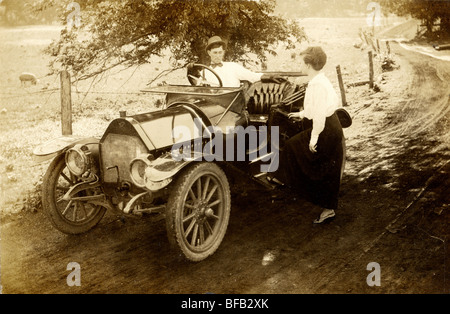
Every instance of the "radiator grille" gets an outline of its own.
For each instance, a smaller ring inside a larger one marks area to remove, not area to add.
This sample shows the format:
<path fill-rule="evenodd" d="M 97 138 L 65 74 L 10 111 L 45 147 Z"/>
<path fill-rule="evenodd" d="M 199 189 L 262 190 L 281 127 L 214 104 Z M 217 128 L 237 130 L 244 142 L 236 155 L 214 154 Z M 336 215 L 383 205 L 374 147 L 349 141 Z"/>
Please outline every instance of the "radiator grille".
<path fill-rule="evenodd" d="M 101 149 L 103 181 L 106 183 L 114 183 L 118 181 L 118 174 L 120 177 L 120 181 L 127 181 L 131 182 L 131 179 L 129 169 L 130 162 L 139 155 L 148 153 L 147 149 L 139 137 L 134 136 L 110 133 L 106 136 L 101 145 Z"/>

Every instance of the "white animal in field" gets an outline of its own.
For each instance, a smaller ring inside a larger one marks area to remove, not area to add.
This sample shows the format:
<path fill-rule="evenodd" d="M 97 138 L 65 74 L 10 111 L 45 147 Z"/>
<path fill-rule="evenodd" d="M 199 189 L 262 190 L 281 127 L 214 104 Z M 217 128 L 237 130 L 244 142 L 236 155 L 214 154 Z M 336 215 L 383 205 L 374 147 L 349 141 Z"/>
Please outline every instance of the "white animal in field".
<path fill-rule="evenodd" d="M 25 86 L 27 83 L 31 83 L 32 85 L 36 85 L 38 81 L 35 75 L 31 73 L 25 72 L 23 72 L 19 77 L 19 78 L 21 82 L 21 86 Z"/>

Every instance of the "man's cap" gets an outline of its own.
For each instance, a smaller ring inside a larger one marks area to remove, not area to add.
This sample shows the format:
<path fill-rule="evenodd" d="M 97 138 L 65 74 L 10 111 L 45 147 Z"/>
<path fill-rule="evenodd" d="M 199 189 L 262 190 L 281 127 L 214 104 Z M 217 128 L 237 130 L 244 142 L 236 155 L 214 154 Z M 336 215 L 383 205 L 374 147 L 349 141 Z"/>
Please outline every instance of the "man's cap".
<path fill-rule="evenodd" d="M 222 38 L 218 36 L 214 36 L 210 38 L 209 39 L 206 46 L 206 51 L 208 51 L 210 46 L 214 44 L 220 43 L 221 44 L 225 47 L 223 48 L 226 49 L 226 43 L 221 39 Z"/>

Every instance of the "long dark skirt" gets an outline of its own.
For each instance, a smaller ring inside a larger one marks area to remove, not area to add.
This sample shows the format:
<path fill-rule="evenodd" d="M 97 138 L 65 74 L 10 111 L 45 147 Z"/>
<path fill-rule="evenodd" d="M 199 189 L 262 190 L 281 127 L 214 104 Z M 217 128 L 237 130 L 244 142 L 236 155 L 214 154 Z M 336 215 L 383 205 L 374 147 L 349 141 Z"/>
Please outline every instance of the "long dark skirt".
<path fill-rule="evenodd" d="M 309 145 L 313 123 L 305 118 L 303 123 L 307 125 L 304 131 L 299 133 L 287 140 L 283 149 L 280 153 L 279 169 L 274 173 L 275 177 L 283 182 L 301 196 L 321 207 L 331 209 L 337 209 L 340 184 L 341 168 L 343 160 L 343 133 L 341 125 L 335 113 L 326 119 L 325 127 L 319 137 L 317 145 L 317 153 L 312 153 L 309 149 Z"/>

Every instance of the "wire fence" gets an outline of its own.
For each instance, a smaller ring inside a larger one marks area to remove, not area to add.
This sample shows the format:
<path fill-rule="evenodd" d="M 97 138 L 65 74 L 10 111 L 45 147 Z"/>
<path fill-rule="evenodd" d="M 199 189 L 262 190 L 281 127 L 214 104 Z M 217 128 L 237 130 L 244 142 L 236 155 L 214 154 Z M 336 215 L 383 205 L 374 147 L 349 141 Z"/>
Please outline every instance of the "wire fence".
<path fill-rule="evenodd" d="M 24 92 L 16 92 L 0 91 L 0 97 L 3 99 L 7 99 L 18 98 L 26 96 L 30 96 L 49 93 L 53 93 L 61 90 L 61 87 L 51 88 L 44 88 L 38 91 L 27 91 L 26 86 L 10 85 L 5 85 L 0 83 L 0 89 L 17 89 L 21 88 Z M 71 92 L 75 94 L 82 94 L 86 95 L 90 94 L 109 95 L 141 95 L 145 92 L 137 91 L 133 92 L 127 91 L 123 91 L 123 92 L 115 90 L 107 91 L 99 91 L 91 90 L 91 86 L 86 90 L 79 90 L 76 85 L 76 81 L 71 83 L 72 88 Z M 159 75 L 150 82 L 152 82 L 159 78 L 164 73 L 173 71 L 173 69 L 163 71 L 163 73 Z M 46 78 L 53 75 L 49 74 L 35 79 L 39 81 L 44 78 Z M 54 79 L 53 84 L 59 77 L 60 75 L 54 74 Z M 91 85 L 96 80 L 95 76 Z M 126 80 L 126 82 L 122 86 L 127 82 L 131 77 Z"/>
<path fill-rule="evenodd" d="M 0 95 L 8 95 L 8 97 L 2 97 L 3 99 L 7 98 L 11 98 L 20 97 L 31 95 L 42 94 L 59 91 L 62 90 L 59 88 L 54 88 L 50 89 L 47 89 L 39 91 L 31 92 L 27 91 L 26 93 L 1 92 L 0 91 Z M 72 90 L 72 93 L 81 94 L 103 94 L 112 95 L 110 94 L 117 95 L 141 95 L 145 92 L 128 92 L 106 91 L 88 91 Z M 5 87 L 0 85 L 0 88 Z"/>
<path fill-rule="evenodd" d="M 62 89 L 58 87 L 58 88 L 43 89 L 38 91 L 29 91 L 24 88 L 24 92 L 10 92 L 0 91 L 0 97 L 3 99 L 10 99 L 31 96 L 35 96 L 41 94 L 43 94 L 59 92 Z M 75 94 L 81 94 L 86 95 L 90 94 L 107 95 L 141 95 L 145 93 L 138 91 L 136 92 L 130 92 L 110 91 L 106 91 L 84 90 L 79 90 L 75 88 L 71 92 Z M 0 88 L 4 89 L 5 88 L 19 88 L 15 85 L 0 85 Z"/>

